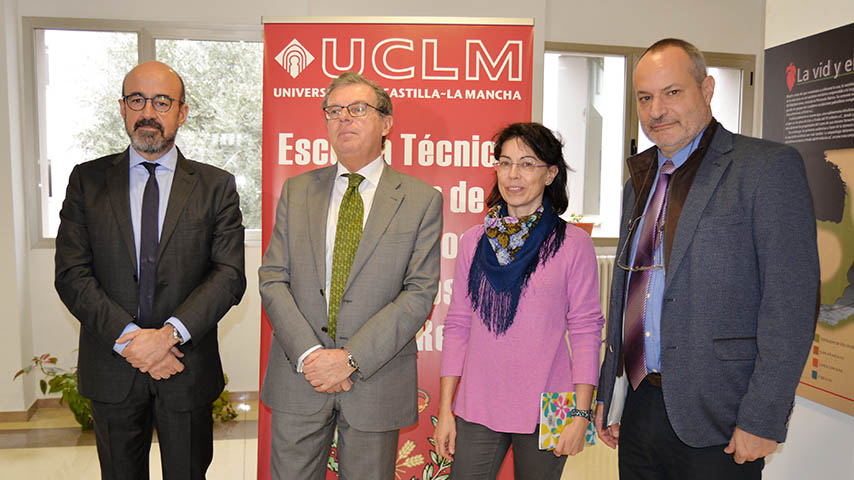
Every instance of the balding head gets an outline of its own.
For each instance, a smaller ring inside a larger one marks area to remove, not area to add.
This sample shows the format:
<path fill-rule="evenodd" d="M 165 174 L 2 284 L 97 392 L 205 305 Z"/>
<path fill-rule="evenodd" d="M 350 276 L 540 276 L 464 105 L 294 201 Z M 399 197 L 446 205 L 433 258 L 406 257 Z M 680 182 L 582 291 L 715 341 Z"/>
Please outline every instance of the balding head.
<path fill-rule="evenodd" d="M 123 80 L 122 91 L 122 97 L 134 92 L 127 92 L 127 79 L 133 75 L 150 76 L 158 76 L 163 79 L 165 79 L 170 76 L 174 76 L 177 80 L 180 86 L 180 95 L 176 98 L 182 103 L 186 103 L 184 83 L 182 77 L 169 66 L 159 61 L 149 61 L 140 64 L 127 73 Z"/>

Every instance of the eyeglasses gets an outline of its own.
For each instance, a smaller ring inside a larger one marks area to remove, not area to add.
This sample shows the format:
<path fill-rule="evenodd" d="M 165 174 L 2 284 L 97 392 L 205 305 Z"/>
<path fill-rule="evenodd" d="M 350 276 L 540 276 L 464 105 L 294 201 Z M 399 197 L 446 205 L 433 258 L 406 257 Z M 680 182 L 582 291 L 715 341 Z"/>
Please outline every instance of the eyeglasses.
<path fill-rule="evenodd" d="M 536 171 L 537 168 L 543 168 L 551 166 L 547 164 L 539 164 L 532 161 L 527 161 L 515 163 L 508 160 L 500 160 L 493 165 L 496 171 L 503 174 L 509 173 L 515 165 L 522 174 L 531 174 Z"/>
<path fill-rule="evenodd" d="M 145 107 L 147 102 L 150 101 L 153 109 L 158 112 L 163 113 L 170 111 L 175 100 L 167 95 L 160 94 L 149 98 L 137 93 L 133 93 L 122 98 L 126 106 L 132 110 L 137 111 L 142 111 Z M 179 101 L 179 104 L 184 103 Z"/>
<path fill-rule="evenodd" d="M 342 113 L 346 109 L 351 117 L 365 117 L 369 111 L 367 107 L 372 108 L 381 114 L 386 115 L 386 112 L 376 107 L 365 102 L 355 102 L 345 106 L 335 105 L 327 106 L 323 108 L 324 113 L 327 120 L 335 120 L 341 117 Z"/>
<path fill-rule="evenodd" d="M 648 266 L 639 266 L 633 267 L 626 265 L 621 261 L 625 257 L 626 249 L 628 245 L 633 237 L 633 233 L 640 221 L 646 215 L 642 215 L 634 219 L 631 223 L 624 242 L 619 254 L 616 258 L 617 267 L 623 270 L 633 272 L 637 272 L 649 270 L 657 270 L 665 268 L 660 264 L 656 264 Z M 658 232 L 655 233 L 660 236 L 663 232 L 664 228 L 664 221 L 662 221 L 658 227 Z"/>

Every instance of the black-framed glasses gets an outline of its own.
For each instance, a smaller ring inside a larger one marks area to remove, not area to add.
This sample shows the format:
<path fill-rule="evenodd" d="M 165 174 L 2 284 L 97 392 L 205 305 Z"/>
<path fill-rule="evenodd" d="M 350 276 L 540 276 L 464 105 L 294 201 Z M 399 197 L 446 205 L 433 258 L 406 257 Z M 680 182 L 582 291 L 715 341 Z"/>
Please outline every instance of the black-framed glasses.
<path fill-rule="evenodd" d="M 335 120 L 341 117 L 342 113 L 346 109 L 351 117 L 362 117 L 366 116 L 369 110 L 368 107 L 372 108 L 381 114 L 385 115 L 386 112 L 376 107 L 365 102 L 355 102 L 345 106 L 337 105 L 330 105 L 323 108 L 324 113 L 327 120 Z"/>
<path fill-rule="evenodd" d="M 660 264 L 655 264 L 647 266 L 638 266 L 634 267 L 626 265 L 621 260 L 625 258 L 626 248 L 632 241 L 635 229 L 640 221 L 645 215 L 637 217 L 629 224 L 629 228 L 624 242 L 619 254 L 616 258 L 617 267 L 623 270 L 633 272 L 637 272 L 649 270 L 659 270 L 664 268 L 664 266 Z M 658 226 L 658 230 L 656 233 L 659 237 L 663 234 L 664 226 L 664 220 Z"/>
<path fill-rule="evenodd" d="M 162 94 L 151 97 L 145 97 L 141 94 L 137 93 L 133 93 L 122 97 L 123 100 L 126 106 L 132 110 L 136 111 L 140 111 L 144 109 L 147 102 L 150 101 L 153 109 L 158 112 L 163 113 L 170 111 L 175 100 L 167 95 Z M 184 102 L 179 102 L 179 104 Z"/>

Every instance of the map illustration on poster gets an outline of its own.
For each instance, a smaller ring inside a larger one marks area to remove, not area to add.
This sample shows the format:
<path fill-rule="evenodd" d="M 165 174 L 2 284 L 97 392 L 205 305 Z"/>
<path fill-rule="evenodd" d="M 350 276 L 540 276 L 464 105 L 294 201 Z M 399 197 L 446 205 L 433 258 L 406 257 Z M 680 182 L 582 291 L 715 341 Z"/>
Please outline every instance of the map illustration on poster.
<path fill-rule="evenodd" d="M 854 416 L 854 23 L 845 26 L 766 50 L 763 137 L 794 146 L 803 157 L 814 202 L 817 221 L 817 234 L 821 268 L 821 288 L 819 313 L 813 347 L 801 377 L 797 394 Z"/>

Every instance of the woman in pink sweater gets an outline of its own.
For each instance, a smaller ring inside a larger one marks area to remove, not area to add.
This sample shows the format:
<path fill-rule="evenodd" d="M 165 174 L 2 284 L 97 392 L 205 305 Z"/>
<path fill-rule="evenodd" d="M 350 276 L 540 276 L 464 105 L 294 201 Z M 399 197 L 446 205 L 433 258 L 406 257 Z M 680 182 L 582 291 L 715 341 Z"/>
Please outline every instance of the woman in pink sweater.
<path fill-rule="evenodd" d="M 585 232 L 557 217 L 569 206 L 566 190 L 567 168 L 563 158 L 561 142 L 544 126 L 534 123 L 516 123 L 498 133 L 495 145 L 496 183 L 487 201 L 489 208 L 484 224 L 471 227 L 462 238 L 456 264 L 453 298 L 445 321 L 438 421 L 434 435 L 440 455 L 453 459 L 451 479 L 495 479 L 510 445 L 514 448 L 515 479 L 559 479 L 568 454 L 573 456 L 583 450 L 594 388 L 598 380 L 601 331 L 604 323 L 599 304 L 597 265 L 592 241 Z M 553 452 L 538 449 L 538 427 L 541 396 L 544 392 L 575 392 L 580 410 L 571 410 L 572 421 L 565 427 Z M 568 332 L 571 354 L 564 338 Z"/>

